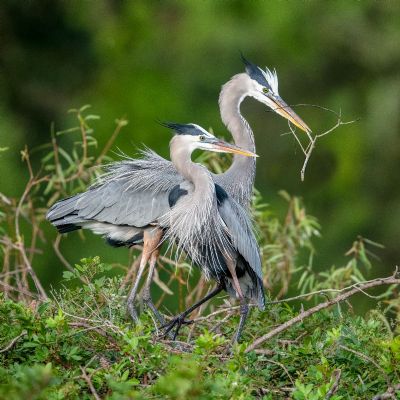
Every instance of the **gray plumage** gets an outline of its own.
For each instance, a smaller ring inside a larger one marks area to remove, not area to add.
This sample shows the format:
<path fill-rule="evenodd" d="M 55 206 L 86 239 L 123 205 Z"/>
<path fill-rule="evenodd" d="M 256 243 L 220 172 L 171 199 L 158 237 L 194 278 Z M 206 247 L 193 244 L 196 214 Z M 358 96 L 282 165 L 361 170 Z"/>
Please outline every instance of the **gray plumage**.
<path fill-rule="evenodd" d="M 171 142 L 171 161 L 184 180 L 179 186 L 181 195 L 167 213 L 159 219 L 159 223 L 163 226 L 168 227 L 165 238 L 178 246 L 178 254 L 183 250 L 196 265 L 200 267 L 207 277 L 211 277 L 224 287 L 232 296 L 237 297 L 237 291 L 234 287 L 227 260 L 230 260 L 235 267 L 240 263 L 239 280 L 244 297 L 257 303 L 260 308 L 264 308 L 264 296 L 262 286 L 262 275 L 261 262 L 258 246 L 247 210 L 237 202 L 219 186 L 215 184 L 211 174 L 204 166 L 192 162 L 190 157 L 193 150 L 190 136 L 184 137 L 175 136 Z"/>

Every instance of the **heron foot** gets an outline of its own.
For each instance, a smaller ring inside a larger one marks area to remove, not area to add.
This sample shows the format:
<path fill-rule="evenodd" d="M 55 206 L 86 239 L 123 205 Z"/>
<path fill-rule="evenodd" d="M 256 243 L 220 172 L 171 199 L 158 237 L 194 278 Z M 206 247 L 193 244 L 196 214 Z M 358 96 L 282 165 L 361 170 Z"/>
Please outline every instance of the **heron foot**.
<path fill-rule="evenodd" d="M 186 313 L 182 313 L 177 316 L 167 323 L 160 327 L 165 330 L 164 331 L 162 335 L 164 337 L 169 336 L 170 333 L 174 327 L 176 327 L 173 334 L 172 339 L 175 340 L 180 330 L 183 325 L 189 325 L 194 323 L 194 321 L 192 320 L 187 320 L 185 319 L 187 315 Z"/>
<path fill-rule="evenodd" d="M 134 323 L 137 324 L 139 321 L 139 317 L 137 311 L 135 307 L 134 302 L 132 302 L 128 301 L 127 305 L 127 309 L 130 316 Z"/>
<path fill-rule="evenodd" d="M 234 343 L 239 343 L 244 326 L 249 312 L 249 308 L 248 304 L 244 301 L 242 301 L 240 307 L 240 319 L 238 328 L 234 336 L 232 341 L 232 345 L 236 344 Z"/>
<path fill-rule="evenodd" d="M 143 301 L 144 305 L 148 307 L 148 308 L 162 326 L 163 326 L 167 323 L 166 322 L 162 314 L 158 311 L 153 302 L 151 298 L 145 297 L 143 297 Z"/>

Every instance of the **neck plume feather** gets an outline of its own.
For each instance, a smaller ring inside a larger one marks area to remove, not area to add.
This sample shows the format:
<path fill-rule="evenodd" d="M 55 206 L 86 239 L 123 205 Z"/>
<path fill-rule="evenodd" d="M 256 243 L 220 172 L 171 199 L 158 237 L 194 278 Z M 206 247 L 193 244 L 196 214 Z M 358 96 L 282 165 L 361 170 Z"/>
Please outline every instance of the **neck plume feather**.
<path fill-rule="evenodd" d="M 190 157 L 191 153 L 189 149 L 179 145 L 178 141 L 172 140 L 171 145 L 171 159 L 177 170 L 186 180 L 181 186 L 188 190 L 188 194 L 180 199 L 163 218 L 162 224 L 169 227 L 166 234 L 170 244 L 174 242 L 177 246 L 177 259 L 182 251 L 189 255 L 193 262 L 202 268 L 206 276 L 217 275 L 217 271 L 222 267 L 218 260 L 218 254 L 232 254 L 231 240 L 219 213 L 215 191 L 215 185 L 210 173 L 204 166 L 192 162 Z"/>

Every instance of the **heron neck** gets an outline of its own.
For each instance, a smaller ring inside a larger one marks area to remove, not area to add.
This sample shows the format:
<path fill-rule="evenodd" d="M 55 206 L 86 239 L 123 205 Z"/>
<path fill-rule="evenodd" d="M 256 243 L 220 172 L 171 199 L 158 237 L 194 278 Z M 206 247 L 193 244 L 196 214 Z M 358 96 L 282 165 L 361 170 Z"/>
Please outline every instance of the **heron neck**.
<path fill-rule="evenodd" d="M 255 145 L 253 133 L 249 125 L 240 112 L 240 106 L 242 102 L 248 95 L 248 78 L 246 74 L 238 74 L 223 86 L 219 98 L 219 102 L 221 117 L 223 122 L 232 135 L 236 145 L 254 153 L 255 151 Z M 255 178 L 255 158 L 235 155 L 231 166 L 220 177 L 225 189 L 237 200 L 242 204 L 247 206 L 250 202 Z"/>
<path fill-rule="evenodd" d="M 192 150 L 186 147 L 183 147 L 173 140 L 170 145 L 171 155 L 171 160 L 179 174 L 185 178 L 185 179 L 193 184 L 194 188 L 192 195 L 203 191 L 206 187 L 210 186 L 210 181 L 212 185 L 213 185 L 211 176 L 207 169 L 201 165 L 193 162 L 191 159 Z"/>

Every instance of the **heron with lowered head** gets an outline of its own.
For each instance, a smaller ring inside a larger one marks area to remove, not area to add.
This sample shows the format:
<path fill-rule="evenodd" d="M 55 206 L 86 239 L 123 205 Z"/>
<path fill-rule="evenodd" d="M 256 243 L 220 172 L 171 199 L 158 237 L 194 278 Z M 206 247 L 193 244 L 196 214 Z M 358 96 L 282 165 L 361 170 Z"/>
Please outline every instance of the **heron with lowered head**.
<path fill-rule="evenodd" d="M 105 237 L 108 243 L 114 246 L 131 246 L 143 244 L 143 251 L 138 273 L 128 299 L 128 309 L 133 319 L 138 319 L 134 304 L 140 280 L 148 261 L 149 271 L 143 293 L 143 300 L 162 323 L 164 318 L 157 312 L 150 295 L 150 286 L 159 250 L 161 234 L 148 229 L 153 221 L 166 213 L 169 208 L 168 198 L 172 189 L 183 182 L 184 178 L 177 170 L 173 163 L 161 157 L 150 150 L 144 150 L 142 159 L 128 159 L 109 165 L 107 173 L 87 191 L 71 198 L 59 201 L 49 210 L 47 218 L 63 233 L 82 228 L 86 228 Z M 234 75 L 222 88 L 219 100 L 221 118 L 233 137 L 235 144 L 248 151 L 255 152 L 255 145 L 253 133 L 249 125 L 240 112 L 240 106 L 245 97 L 252 97 L 266 105 L 274 111 L 304 131 L 311 131 L 308 127 L 281 98 L 278 91 L 278 79 L 275 71 L 264 70 L 243 58 L 247 72 Z M 231 197 L 244 207 L 249 207 L 255 178 L 255 160 L 236 153 L 233 162 L 229 169 L 221 174 L 211 174 L 213 181 L 226 191 Z M 212 297 L 213 291 L 206 298 Z"/>

